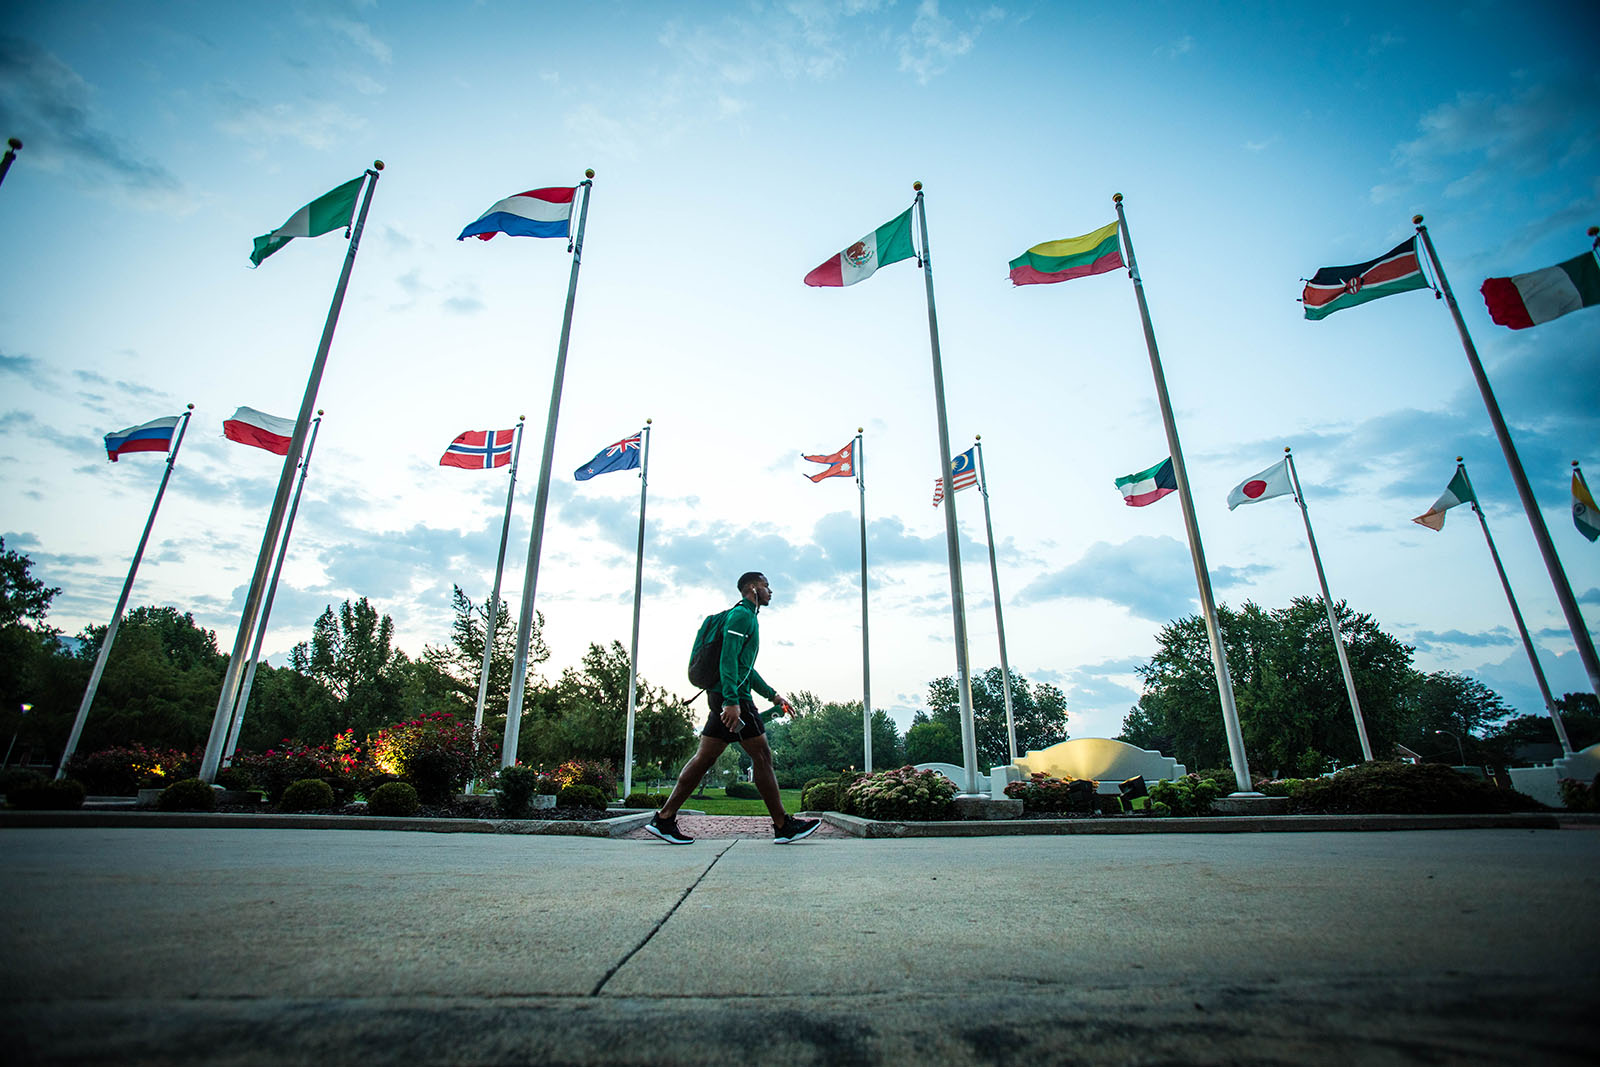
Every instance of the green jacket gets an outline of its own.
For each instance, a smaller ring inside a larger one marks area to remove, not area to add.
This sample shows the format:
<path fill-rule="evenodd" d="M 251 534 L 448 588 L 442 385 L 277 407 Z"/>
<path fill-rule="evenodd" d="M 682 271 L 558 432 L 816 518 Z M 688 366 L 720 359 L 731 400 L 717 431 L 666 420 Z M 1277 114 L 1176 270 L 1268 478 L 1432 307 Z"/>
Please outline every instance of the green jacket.
<path fill-rule="evenodd" d="M 751 688 L 770 700 L 778 700 L 777 692 L 753 669 L 759 649 L 759 628 L 756 608 L 747 600 L 743 599 L 726 614 L 720 662 L 720 693 L 725 704 L 749 700 Z"/>

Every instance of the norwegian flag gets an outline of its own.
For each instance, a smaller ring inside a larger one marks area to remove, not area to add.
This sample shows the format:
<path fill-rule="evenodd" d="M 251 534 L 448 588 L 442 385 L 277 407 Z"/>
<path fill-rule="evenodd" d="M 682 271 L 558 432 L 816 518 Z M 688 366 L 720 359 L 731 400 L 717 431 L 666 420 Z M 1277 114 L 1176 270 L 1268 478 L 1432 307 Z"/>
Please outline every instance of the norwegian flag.
<path fill-rule="evenodd" d="M 642 431 L 630 437 L 623 439 L 608 446 L 595 455 L 589 462 L 575 471 L 574 476 L 576 480 L 588 480 L 596 475 L 616 471 L 638 468 L 641 464 Z"/>
<path fill-rule="evenodd" d="M 976 485 L 978 480 L 974 447 L 952 459 L 951 463 L 952 481 L 952 492 L 958 492 L 963 489 Z M 932 505 L 937 506 L 942 502 L 944 494 L 943 479 L 936 479 Z"/>
<path fill-rule="evenodd" d="M 468 469 L 489 469 L 510 465 L 515 429 L 490 431 L 465 431 L 453 440 L 440 460 L 440 465 Z"/>

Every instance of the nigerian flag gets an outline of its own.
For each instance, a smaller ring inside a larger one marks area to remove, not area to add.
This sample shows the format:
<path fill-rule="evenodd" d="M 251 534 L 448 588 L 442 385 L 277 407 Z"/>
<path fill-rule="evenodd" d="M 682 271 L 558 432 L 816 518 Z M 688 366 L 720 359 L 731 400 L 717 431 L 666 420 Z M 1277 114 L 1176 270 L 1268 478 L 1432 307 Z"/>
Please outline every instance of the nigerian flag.
<path fill-rule="evenodd" d="M 338 187 L 299 209 L 280 227 L 268 234 L 254 238 L 254 246 L 249 260 L 256 266 L 296 237 L 314 237 L 350 225 L 356 201 L 365 178 L 365 174 Z"/>

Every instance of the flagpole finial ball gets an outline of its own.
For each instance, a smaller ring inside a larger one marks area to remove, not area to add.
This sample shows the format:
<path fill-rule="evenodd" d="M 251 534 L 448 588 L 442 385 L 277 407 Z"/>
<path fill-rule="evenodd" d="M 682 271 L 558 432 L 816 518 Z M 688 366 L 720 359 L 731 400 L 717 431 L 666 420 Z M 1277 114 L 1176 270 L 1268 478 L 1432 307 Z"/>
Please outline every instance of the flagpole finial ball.
<path fill-rule="evenodd" d="M 519 415 L 519 422 L 525 421 L 526 417 L 525 415 Z"/>
<path fill-rule="evenodd" d="M 974 441 L 981 441 L 981 434 L 974 434 Z"/>
<path fill-rule="evenodd" d="M 1587 235 L 1593 237 L 1600 236 L 1600 226 L 1590 226 L 1587 231 Z"/>
<path fill-rule="evenodd" d="M 591 179 L 595 178 L 595 172 L 592 168 L 587 168 L 585 173 L 586 178 Z"/>
<path fill-rule="evenodd" d="M 1421 214 L 1415 214 L 1412 219 L 1413 224 L 1420 225 L 1423 223 L 1424 216 Z"/>
<path fill-rule="evenodd" d="M 324 409 L 318 409 L 317 412 L 318 417 L 322 417 L 325 413 Z"/>
<path fill-rule="evenodd" d="M 1119 192 L 1114 194 L 1112 198 L 1114 203 L 1121 203 L 1123 199 L 1123 195 Z"/>
<path fill-rule="evenodd" d="M 379 171 L 383 170 L 385 165 L 382 160 L 375 160 L 373 165 L 375 170 Z"/>
<path fill-rule="evenodd" d="M 860 434 L 864 432 L 864 427 L 862 427 L 858 426 L 858 434 Z"/>
<path fill-rule="evenodd" d="M 646 422 L 647 426 L 653 424 L 653 418 L 647 417 Z"/>
<path fill-rule="evenodd" d="M 20 139 L 13 136 L 13 137 L 8 138 L 7 144 L 12 151 L 16 151 L 23 147 L 23 143 Z"/>
<path fill-rule="evenodd" d="M 192 403 L 187 404 L 187 409 L 191 411 L 193 410 L 195 405 Z M 1574 465 L 1576 465 L 1576 461 L 1574 461 Z"/>
<path fill-rule="evenodd" d="M 914 191 L 920 192 L 923 187 L 921 182 L 918 180 L 913 182 L 913 187 Z"/>
<path fill-rule="evenodd" d="M 1288 454 L 1292 451 L 1290 446 L 1284 446 L 1284 453 Z"/>

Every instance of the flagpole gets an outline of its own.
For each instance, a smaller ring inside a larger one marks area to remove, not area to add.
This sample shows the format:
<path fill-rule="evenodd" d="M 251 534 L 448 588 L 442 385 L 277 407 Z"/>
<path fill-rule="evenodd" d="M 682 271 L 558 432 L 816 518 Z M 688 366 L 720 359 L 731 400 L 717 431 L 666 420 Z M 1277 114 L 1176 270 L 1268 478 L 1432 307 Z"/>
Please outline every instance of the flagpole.
<path fill-rule="evenodd" d="M 495 573 L 490 600 L 486 612 L 485 646 L 480 673 L 480 681 L 476 702 L 474 724 L 475 732 L 482 727 L 489 684 L 495 633 L 497 629 L 499 600 L 519 458 L 526 416 L 519 416 L 515 437 Z M 490 431 L 490 445 L 492 453 L 493 431 Z"/>
<path fill-rule="evenodd" d="M 574 239 L 569 283 L 554 373 L 533 516 L 520 613 L 517 647 L 513 668 L 502 754 L 502 767 L 515 765 L 531 634 L 534 618 L 536 584 L 553 462 L 553 451 L 583 245 L 583 240 L 594 172 L 588 168 L 585 180 L 579 183 L 584 191 L 577 232 Z"/>
<path fill-rule="evenodd" d="M 632 772 L 634 760 L 634 728 L 637 702 L 638 650 L 642 594 L 642 563 L 645 539 L 645 521 L 648 479 L 648 457 L 650 430 L 653 419 L 648 418 L 641 434 L 641 490 L 638 533 L 636 551 L 636 567 L 630 653 L 629 691 L 627 707 L 624 764 L 624 799 L 632 793 Z"/>
<path fill-rule="evenodd" d="M 980 491 L 984 502 L 984 509 L 998 637 L 1000 662 L 1003 680 L 1003 691 L 1010 760 L 1014 762 L 1018 756 L 1010 676 L 998 580 L 997 558 L 994 542 L 989 497 L 981 443 L 981 435 L 975 435 L 975 444 L 977 454 Z"/>
<path fill-rule="evenodd" d="M 1364 761 L 1371 762 L 1374 758 L 1366 730 L 1343 638 L 1310 521 L 1308 509 L 1290 447 L 1284 448 L 1296 500 L 1301 509 L 1310 548 L 1319 582 L 1337 657 L 1343 677 Z"/>
<path fill-rule="evenodd" d="M 236 750 L 254 679 L 259 665 L 262 647 L 285 558 L 323 414 L 320 408 L 312 424 L 305 455 L 300 465 L 300 474 L 279 544 L 277 557 L 257 625 L 250 659 L 233 714 L 223 758 L 225 764 L 231 760 Z"/>
<path fill-rule="evenodd" d="M 94 666 L 55 775 L 57 779 L 64 777 L 67 764 L 74 753 L 104 671 L 129 598 L 134 580 L 151 532 L 156 515 L 172 472 L 175 461 L 194 408 L 190 403 L 180 418 L 173 444 L 148 517 L 133 557 L 118 600 L 102 640 Z"/>
<path fill-rule="evenodd" d="M 868 622 L 867 531 L 865 515 L 865 496 L 863 462 L 864 440 L 864 427 L 858 427 L 853 455 L 856 479 L 859 493 L 861 584 L 863 704 L 864 756 L 863 768 L 866 773 L 871 773 L 873 769 L 872 738 L 872 709 L 870 695 L 870 668 Z"/>
<path fill-rule="evenodd" d="M 6 150 L 0 160 L 0 183 L 4 180 L 15 158 L 16 154 L 23 146 L 22 141 L 14 136 L 8 138 Z"/>
<path fill-rule="evenodd" d="M 1239 793 L 1254 795 L 1214 597 L 1204 555 L 1185 466 L 1156 341 L 1124 211 L 1122 194 L 1116 193 L 1113 198 L 1127 253 L 1128 269 L 1134 288 L 1143 326 L 1165 432 L 1169 445 L 1185 528 L 1190 547 L 1204 619 L 1211 649 L 1231 761 Z"/>
<path fill-rule="evenodd" d="M 1462 457 L 1457 456 L 1458 468 L 1467 485 L 1473 510 L 1478 518 L 1495 567 L 1546 707 L 1550 715 L 1564 755 L 1571 755 L 1573 751 L 1567 733 L 1518 605 L 1489 530 L 1484 512 L 1471 485 Z"/>
<path fill-rule="evenodd" d="M 1506 424 L 1441 264 L 1422 215 L 1412 217 L 1417 233 L 1422 237 L 1445 299 L 1454 318 L 1469 364 L 1482 396 L 1513 481 L 1589 679 L 1592 690 L 1600 697 L 1600 661 L 1530 486 Z"/>
<path fill-rule="evenodd" d="M 913 182 L 922 240 L 922 256 L 930 333 L 933 376 L 944 500 L 944 510 L 957 666 L 957 682 L 966 794 L 976 794 L 978 769 L 962 576 L 959 554 L 959 539 L 951 470 L 952 459 L 949 442 L 947 419 L 924 198 L 921 181 Z"/>
<path fill-rule="evenodd" d="M 231 654 L 226 668 L 219 700 L 198 775 L 202 781 L 213 782 L 219 768 L 244 669 L 245 652 L 255 626 L 266 587 L 268 572 L 287 507 L 290 489 L 306 438 L 325 366 L 377 180 L 384 166 L 380 160 L 365 172 L 368 180 L 359 214 L 352 230 L 343 264 L 311 369 L 269 516 Z"/>

